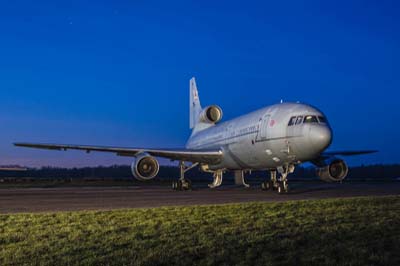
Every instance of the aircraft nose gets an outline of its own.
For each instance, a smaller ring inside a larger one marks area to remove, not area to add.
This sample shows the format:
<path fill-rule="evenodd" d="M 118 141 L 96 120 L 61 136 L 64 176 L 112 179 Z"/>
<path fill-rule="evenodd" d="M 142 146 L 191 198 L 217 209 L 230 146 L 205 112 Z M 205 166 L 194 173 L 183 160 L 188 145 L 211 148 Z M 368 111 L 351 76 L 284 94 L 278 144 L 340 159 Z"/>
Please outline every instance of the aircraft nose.
<path fill-rule="evenodd" d="M 310 130 L 310 135 L 309 135 L 311 142 L 313 145 L 315 150 L 317 150 L 320 152 L 324 150 L 331 144 L 332 140 L 332 130 L 327 126 L 323 126 L 317 125 L 319 126 L 313 126 Z"/>

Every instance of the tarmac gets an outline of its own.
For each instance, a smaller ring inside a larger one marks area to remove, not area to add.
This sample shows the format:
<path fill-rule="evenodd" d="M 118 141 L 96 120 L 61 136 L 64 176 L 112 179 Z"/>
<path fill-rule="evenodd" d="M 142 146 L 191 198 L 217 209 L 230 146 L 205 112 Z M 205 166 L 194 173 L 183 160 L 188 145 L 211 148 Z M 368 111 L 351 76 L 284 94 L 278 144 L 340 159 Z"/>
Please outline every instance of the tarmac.
<path fill-rule="evenodd" d="M 318 199 L 372 196 L 400 195 L 400 182 L 382 183 L 362 183 L 326 184 L 322 183 L 314 184 L 300 183 L 292 184 L 291 190 L 288 194 L 280 195 L 275 191 L 263 191 L 258 187 L 254 186 L 248 189 L 242 187 L 228 186 L 223 186 L 217 189 L 211 189 L 204 187 L 199 187 L 191 191 L 175 191 L 166 186 L 156 186 L 98 187 L 67 187 L 45 188 L 0 188 L 0 214 L 13 213 L 51 212 L 68 211 L 95 210 L 108 210 L 130 208 L 145 208 L 169 206 L 207 205 L 252 202 L 279 202 L 297 200 L 314 200 Z"/>

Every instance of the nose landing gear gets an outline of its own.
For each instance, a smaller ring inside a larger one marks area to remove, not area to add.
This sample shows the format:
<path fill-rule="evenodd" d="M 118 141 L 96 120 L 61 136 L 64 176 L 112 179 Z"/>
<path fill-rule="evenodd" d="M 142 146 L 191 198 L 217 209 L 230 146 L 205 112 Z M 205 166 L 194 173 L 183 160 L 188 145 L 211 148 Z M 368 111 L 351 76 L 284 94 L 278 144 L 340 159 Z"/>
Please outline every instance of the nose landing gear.
<path fill-rule="evenodd" d="M 287 182 L 288 181 L 280 181 L 277 188 L 277 192 L 280 194 L 288 193 L 289 191 L 289 186 Z"/>
<path fill-rule="evenodd" d="M 278 167 L 277 170 L 271 171 L 270 170 L 271 180 L 269 181 L 264 181 L 261 186 L 263 190 L 275 190 L 280 194 L 288 193 L 289 191 L 289 187 L 288 180 L 287 178 L 289 174 L 294 172 L 296 166 L 292 165 L 285 165 L 287 166 Z M 277 178 L 277 171 L 280 175 L 279 181 Z"/>

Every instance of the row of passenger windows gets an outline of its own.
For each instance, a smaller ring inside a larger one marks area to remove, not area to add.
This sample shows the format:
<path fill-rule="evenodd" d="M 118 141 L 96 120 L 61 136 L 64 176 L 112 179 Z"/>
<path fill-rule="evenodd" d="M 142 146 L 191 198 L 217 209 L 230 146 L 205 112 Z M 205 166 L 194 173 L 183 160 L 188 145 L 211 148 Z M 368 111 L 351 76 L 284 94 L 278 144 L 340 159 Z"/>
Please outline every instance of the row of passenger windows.
<path fill-rule="evenodd" d="M 288 126 L 298 125 L 304 123 L 327 123 L 326 118 L 322 116 L 317 116 L 309 115 L 307 116 L 296 116 L 291 118 L 289 122 Z"/>

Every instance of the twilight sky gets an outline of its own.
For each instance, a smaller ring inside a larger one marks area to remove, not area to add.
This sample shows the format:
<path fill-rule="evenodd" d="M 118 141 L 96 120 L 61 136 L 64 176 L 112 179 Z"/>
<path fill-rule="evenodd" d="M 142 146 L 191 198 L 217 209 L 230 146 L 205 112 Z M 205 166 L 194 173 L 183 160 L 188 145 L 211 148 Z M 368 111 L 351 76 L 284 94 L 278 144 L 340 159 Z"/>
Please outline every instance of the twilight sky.
<path fill-rule="evenodd" d="M 189 78 L 196 76 L 203 105 L 216 104 L 221 106 L 227 119 L 281 101 L 298 101 L 314 105 L 325 112 L 334 130 L 334 140 L 331 150 L 354 149 L 379 149 L 379 154 L 359 157 L 348 160 L 351 164 L 400 163 L 399 146 L 400 127 L 399 119 L 400 61 L 400 3 L 396 1 L 357 0 L 351 1 L 121 1 L 35 1 L 2 0 L 0 6 L 0 164 L 19 164 L 29 166 L 76 166 L 121 164 L 130 163 L 132 158 L 120 158 L 110 154 L 87 154 L 80 152 L 57 152 L 14 148 L 11 143 L 17 141 L 155 147 L 183 147 L 189 134 L 188 97 Z"/>

